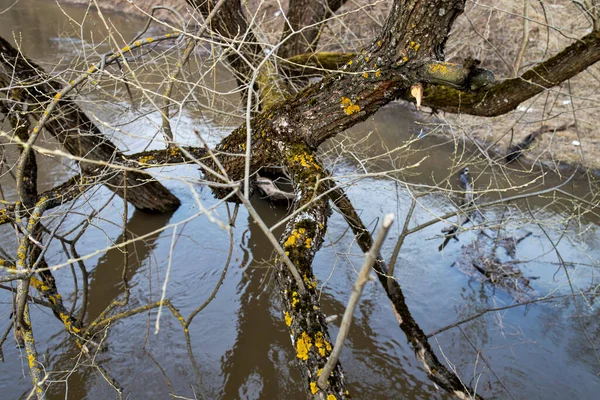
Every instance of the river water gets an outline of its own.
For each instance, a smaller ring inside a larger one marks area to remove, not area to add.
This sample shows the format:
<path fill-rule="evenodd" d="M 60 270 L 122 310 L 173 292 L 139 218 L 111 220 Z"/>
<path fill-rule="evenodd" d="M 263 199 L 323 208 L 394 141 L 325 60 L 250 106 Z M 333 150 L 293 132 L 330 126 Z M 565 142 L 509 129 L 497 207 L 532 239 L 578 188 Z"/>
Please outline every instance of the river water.
<path fill-rule="evenodd" d="M 159 332 L 155 334 L 156 312 L 143 313 L 114 324 L 102 339 L 109 350 L 95 355 L 93 362 L 83 357 L 53 314 L 43 307 L 32 306 L 33 328 L 40 358 L 49 377 L 51 399 L 116 398 L 115 392 L 90 364 L 103 365 L 125 390 L 125 398 L 305 399 L 301 377 L 294 365 L 295 353 L 278 305 L 271 265 L 272 246 L 242 208 L 233 229 L 233 250 L 230 268 L 214 300 L 196 316 L 190 327 L 192 349 L 200 370 L 200 380 L 193 370 L 180 324 L 167 310 L 161 315 Z M 521 291 L 489 285 L 464 259 L 475 249 L 482 248 L 497 231 L 491 228 L 466 231 L 439 253 L 441 222 L 408 236 L 402 248 L 395 271 L 417 323 L 428 333 L 489 308 L 501 307 L 545 296 L 561 296 L 595 289 L 600 255 L 599 210 L 558 199 L 549 193 L 500 207 L 481 210 L 491 226 L 503 224 L 502 236 L 519 238 L 532 234 L 517 245 L 514 257 L 497 248 L 496 255 L 504 261 L 515 260 L 525 276 L 532 277 L 530 290 Z M 478 190 L 488 190 L 480 202 L 548 188 L 568 178 L 534 169 L 501 170 L 480 156 L 476 147 L 433 135 L 435 121 L 395 103 L 379 111 L 376 116 L 325 146 L 322 156 L 340 179 L 365 222 L 373 230 L 382 216 L 391 211 L 398 217 L 382 252 L 388 260 L 410 207 L 412 194 L 442 187 L 419 199 L 409 226 L 422 224 L 454 209 L 447 192 L 461 166 L 470 165 Z M 458 372 L 462 379 L 486 397 L 536 399 L 596 399 L 600 389 L 599 327 L 597 305 L 589 297 L 575 296 L 496 311 L 433 337 L 430 341 L 438 356 Z M 171 268 L 166 293 L 185 318 L 211 295 L 228 257 L 229 235 L 218 223 L 227 221 L 227 209 L 214 200 L 209 190 L 199 185 L 196 166 L 152 170 L 182 201 L 182 207 L 171 215 L 148 215 L 129 209 L 128 227 L 131 237 L 143 238 L 129 246 L 128 274 L 132 292 L 128 308 L 159 300 L 169 264 Z M 371 281 L 365 288 L 341 360 L 351 394 L 358 399 L 451 398 L 433 386 L 416 360 L 377 281 Z M 93 11 L 80 29 L 86 10 L 40 0 L 0 0 L 0 35 L 22 41 L 22 50 L 54 74 L 85 62 L 85 53 L 93 61 L 92 49 L 101 53 L 112 47 L 102 42 L 108 29 Z M 91 275 L 88 303 L 88 323 L 113 301 L 123 298 L 125 291 L 121 278 L 123 252 L 118 249 L 96 252 L 121 241 L 122 200 L 109 201 L 112 194 L 103 187 L 76 201 L 58 233 L 66 233 L 87 214 L 108 202 L 76 245 Z M 341 315 L 363 257 L 341 216 L 334 211 L 329 221 L 327 241 L 313 262 L 326 315 Z M 121 84 L 120 90 L 86 93 L 84 107 L 127 152 L 161 147 L 151 140 L 160 125 L 159 115 L 150 108 L 130 108 Z M 213 144 L 243 120 L 204 113 L 192 107 L 181 111 L 173 126 L 180 141 L 198 144 L 192 131 L 195 127 L 206 141 Z M 5 399 L 19 398 L 31 388 L 24 352 L 15 348 L 10 337 L 3 347 L 5 361 L 0 366 L 0 392 Z M 73 162 L 60 157 L 40 156 L 39 188 L 46 189 L 77 173 Z M 145 22 L 114 14 L 104 14 L 112 33 L 129 40 L 141 30 Z M 598 189 L 590 176 L 577 177 L 562 189 L 591 200 Z M 275 207 L 255 196 L 253 203 L 267 224 L 271 226 L 286 215 L 286 206 Z M 70 265 L 54 273 L 68 306 L 76 299 Z M 8 225 L 0 228 L 2 248 L 14 255 L 16 235 Z M 50 266 L 66 262 L 60 243 L 52 241 L 46 256 Z M 9 322 L 11 295 L 2 290 L 0 318 L 2 332 Z M 213 77 L 221 92 L 233 90 L 233 78 L 222 68 Z M 2 188 L 7 200 L 15 200 L 14 182 L 3 169 Z M 156 87 L 152 72 L 139 71 L 144 88 Z M 234 112 L 222 99 L 238 99 L 235 94 L 222 95 L 212 107 Z M 14 146 L 4 145 L 9 166 L 16 159 Z M 57 216 L 71 205 L 48 213 L 48 225 Z M 339 318 L 329 326 L 333 338 L 338 332 Z"/>

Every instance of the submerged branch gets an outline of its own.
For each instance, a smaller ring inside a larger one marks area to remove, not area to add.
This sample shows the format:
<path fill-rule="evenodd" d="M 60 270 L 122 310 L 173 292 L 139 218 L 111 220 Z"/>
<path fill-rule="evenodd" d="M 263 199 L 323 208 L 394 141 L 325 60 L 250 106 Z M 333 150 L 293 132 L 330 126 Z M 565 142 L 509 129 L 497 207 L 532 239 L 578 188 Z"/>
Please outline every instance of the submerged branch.
<path fill-rule="evenodd" d="M 417 357 L 422 363 L 427 374 L 432 381 L 448 392 L 462 399 L 466 399 L 471 397 L 480 398 L 474 390 L 461 381 L 459 377 L 440 362 L 428 342 L 424 333 L 413 317 L 407 305 L 401 288 L 397 281 L 388 275 L 388 269 L 382 257 L 378 255 L 374 268 L 377 273 L 378 278 L 392 305 L 400 326 L 407 338 Z M 342 189 L 338 188 L 330 195 L 330 199 L 340 211 L 351 228 L 362 251 L 367 253 L 372 246 L 373 240 L 370 233 L 355 210 L 352 204 Z"/>

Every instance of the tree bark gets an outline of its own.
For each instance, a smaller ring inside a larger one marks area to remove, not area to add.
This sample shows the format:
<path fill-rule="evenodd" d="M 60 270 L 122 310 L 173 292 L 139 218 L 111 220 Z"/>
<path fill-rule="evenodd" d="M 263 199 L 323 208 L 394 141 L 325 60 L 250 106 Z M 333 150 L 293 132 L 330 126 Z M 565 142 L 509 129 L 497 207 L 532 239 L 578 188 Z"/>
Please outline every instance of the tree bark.
<path fill-rule="evenodd" d="M 380 37 L 346 65 L 343 72 L 327 76 L 320 82 L 310 86 L 289 100 L 274 106 L 251 120 L 252 148 L 251 173 L 261 168 L 279 164 L 279 148 L 287 144 L 302 143 L 314 150 L 324 141 L 374 114 L 379 108 L 396 98 L 413 84 L 430 80 L 422 70 L 440 58 L 452 24 L 464 7 L 464 0 L 438 0 L 434 1 L 413 0 L 404 2 L 396 1 Z M 217 146 L 217 151 L 231 153 L 244 153 L 247 133 L 245 125 L 235 130 Z M 221 154 L 221 161 L 226 167 L 229 177 L 235 181 L 243 180 L 245 160 L 241 157 Z M 222 197 L 227 192 L 217 191 L 217 196 Z"/>
<path fill-rule="evenodd" d="M 307 147 L 300 144 L 281 149 L 287 161 L 287 171 L 297 185 L 296 192 L 300 194 L 294 204 L 294 211 L 306 205 L 302 211 L 289 221 L 281 240 L 282 247 L 302 277 L 306 291 L 303 295 L 299 290 L 294 278 L 282 261 L 278 261 L 276 265 L 278 286 L 285 322 L 288 327 L 296 353 L 296 359 L 305 382 L 309 398 L 328 400 L 346 398 L 350 397 L 346 387 L 342 367 L 338 362 L 327 379 L 328 387 L 322 388 L 317 387 L 317 381 L 332 349 L 332 342 L 329 336 L 325 317 L 320 310 L 317 282 L 312 269 L 312 263 L 315 255 L 322 245 L 326 229 L 328 210 L 328 199 L 323 194 L 327 186 L 318 184 L 325 176 L 323 167 L 315 160 L 314 153 Z"/>
<path fill-rule="evenodd" d="M 56 115 L 49 119 L 45 127 L 67 151 L 77 157 L 85 158 L 93 161 L 108 162 L 120 165 L 126 161 L 122 154 L 76 104 L 72 98 L 66 97 L 59 101 L 55 110 Z M 7 88 L 23 85 L 22 95 L 24 99 L 28 100 L 33 108 L 31 112 L 35 115 L 41 116 L 45 104 L 57 94 L 62 85 L 45 73 L 43 69 L 23 56 L 0 36 L 0 84 Z M 171 212 L 179 207 L 180 201 L 165 187 L 146 173 L 133 171 L 127 174 L 127 183 L 130 196 L 129 201 L 139 210 L 151 213 Z M 104 183 L 112 191 L 123 197 L 123 174 L 119 171 L 111 171 L 107 169 Z M 79 162 L 83 173 L 98 169 L 97 163 Z"/>
<path fill-rule="evenodd" d="M 430 107 L 448 112 L 490 117 L 502 115 L 516 109 L 518 105 L 534 96 L 575 76 L 600 60 L 600 32 L 593 31 L 564 49 L 553 57 L 528 70 L 518 77 L 501 81 L 483 90 L 473 91 L 461 90 L 447 86 L 436 85 L 426 89 L 423 104 Z M 408 97 L 405 92 L 402 97 Z"/>

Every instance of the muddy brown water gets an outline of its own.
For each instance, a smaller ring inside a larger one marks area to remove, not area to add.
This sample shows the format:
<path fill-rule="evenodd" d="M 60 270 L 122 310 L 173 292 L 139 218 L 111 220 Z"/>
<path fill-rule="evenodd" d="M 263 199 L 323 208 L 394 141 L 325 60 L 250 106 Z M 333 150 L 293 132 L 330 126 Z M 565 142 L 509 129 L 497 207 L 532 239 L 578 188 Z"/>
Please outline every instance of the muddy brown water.
<path fill-rule="evenodd" d="M 294 365 L 295 355 L 279 308 L 270 265 L 272 248 L 245 211 L 241 209 L 234 229 L 233 259 L 225 280 L 214 300 L 197 316 L 190 327 L 194 355 L 200 368 L 200 381 L 193 370 L 180 325 L 168 312 L 162 313 L 160 333 L 154 335 L 156 312 L 141 314 L 112 325 L 104 338 L 109 351 L 95 355 L 95 362 L 104 366 L 125 389 L 125 398 L 144 399 L 182 398 L 257 399 L 305 399 L 301 377 Z M 600 391 L 600 361 L 594 347 L 600 346 L 597 304 L 578 299 L 578 314 L 572 300 L 538 303 L 492 313 L 430 339 L 439 357 L 457 370 L 462 379 L 488 397 L 534 399 L 595 399 Z M 557 185 L 567 177 L 548 174 L 542 178 L 539 170 L 518 169 L 507 172 L 487 166 L 475 149 L 431 134 L 430 121 L 399 104 L 392 104 L 324 149 L 324 155 L 341 182 L 348 184 L 348 193 L 371 229 L 386 212 L 399 215 L 383 253 L 388 259 L 410 206 L 411 192 L 427 190 L 436 184 L 448 189 L 457 179 L 444 180 L 465 165 L 471 165 L 478 188 L 490 188 L 482 202 Z M 152 216 L 129 210 L 129 234 L 145 238 L 128 247 L 132 307 L 159 300 L 169 260 L 174 224 L 178 235 L 174 245 L 167 295 L 185 317 L 208 297 L 219 279 L 229 248 L 228 234 L 205 215 L 196 216 L 202 208 L 216 205 L 210 191 L 193 182 L 199 177 L 196 167 L 177 167 L 154 172 L 182 201 L 182 207 L 172 215 Z M 598 283 L 594 275 L 600 263 L 600 236 L 598 211 L 579 208 L 546 195 L 510 207 L 483 210 L 486 219 L 506 223 L 505 236 L 531 235 L 517 246 L 516 255 L 525 276 L 535 276 L 531 298 L 590 290 Z M 476 231 L 465 232 L 439 253 L 441 222 L 407 237 L 395 270 L 415 319 L 427 333 L 486 309 L 516 303 L 510 291 L 485 285 L 477 274 L 458 266 L 466 245 L 484 238 Z M 351 394 L 358 399 L 451 398 L 433 387 L 416 360 L 377 281 L 368 283 L 358 308 L 341 360 Z M 86 42 L 83 46 L 70 19 L 81 22 L 85 10 L 40 0 L 0 0 L 0 36 L 21 38 L 23 51 L 49 69 L 59 68 L 101 39 L 105 31 L 99 19 L 92 14 L 84 27 Z M 47 308 L 32 307 L 33 328 L 41 361 L 49 374 L 49 399 L 103 399 L 117 396 L 79 351 Z M 124 254 L 117 249 L 93 253 L 121 241 L 120 217 L 122 201 L 114 200 L 104 209 L 76 246 L 91 273 L 88 312 L 88 322 L 125 293 L 120 275 Z M 341 315 L 362 258 L 340 215 L 334 211 L 328 224 L 328 240 L 314 261 L 324 313 Z M 85 105 L 98 118 L 119 126 L 131 136 L 111 132 L 131 151 L 142 150 L 156 131 L 157 114 L 133 120 L 133 112 L 119 103 L 103 102 L 101 108 Z M 15 348 L 10 337 L 3 347 L 5 362 L 0 365 L 0 392 L 3 399 L 19 398 L 31 388 L 24 353 Z M 175 130 L 192 143 L 194 126 L 211 144 L 232 129 L 216 120 L 208 121 L 197 113 L 183 111 Z M 439 191 L 420 198 L 410 226 L 425 222 L 454 209 L 448 196 Z M 45 189 L 76 173 L 73 163 L 58 157 L 41 157 L 40 185 Z M 87 202 L 79 199 L 59 232 L 66 232 L 81 220 L 81 215 L 101 206 L 111 195 L 100 187 Z M 105 15 L 123 37 L 134 37 L 145 22 L 115 14 Z M 286 215 L 286 207 L 274 207 L 257 198 L 252 202 L 270 226 Z M 56 271 L 59 287 L 69 306 L 76 297 L 69 266 Z M 564 189 L 590 199 L 596 187 L 588 177 L 578 177 Z M 9 324 L 11 295 L 1 291 L 0 330 Z M 2 248 L 14 253 L 16 235 L 7 225 L 0 228 Z M 51 266 L 66 262 L 59 243 L 50 243 L 47 258 Z M 14 186 L 6 172 L 1 181 L 6 198 L 14 199 Z M 219 205 L 209 217 L 226 221 L 226 209 Z M 563 259 L 574 264 L 562 269 L 546 231 Z M 338 333 L 338 321 L 329 326 L 333 338 Z M 5 146 L 9 161 L 14 158 L 14 148 Z M 384 179 L 378 172 L 397 168 Z M 502 191 L 510 182 L 519 189 Z M 219 73 L 224 81 L 232 79 L 223 71 Z M 532 216 L 542 221 L 541 226 L 532 222 Z"/>

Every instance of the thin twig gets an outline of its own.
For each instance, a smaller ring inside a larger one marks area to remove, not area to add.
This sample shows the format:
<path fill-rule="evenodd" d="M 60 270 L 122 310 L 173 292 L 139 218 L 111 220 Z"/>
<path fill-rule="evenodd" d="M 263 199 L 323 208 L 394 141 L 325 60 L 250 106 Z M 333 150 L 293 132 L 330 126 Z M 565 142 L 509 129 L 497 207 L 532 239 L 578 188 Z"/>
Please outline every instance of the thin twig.
<path fill-rule="evenodd" d="M 386 215 L 383 219 L 382 225 L 378 233 L 370 250 L 366 253 L 364 262 L 356 281 L 341 323 L 340 330 L 337 336 L 334 347 L 330 356 L 318 379 L 318 385 L 322 390 L 326 389 L 329 376 L 339 359 L 344 342 L 348 334 L 352 321 L 353 315 L 363 290 L 364 286 L 368 280 L 368 276 L 375 261 L 378 256 L 386 236 L 394 219 L 394 215 L 390 213 Z"/>

